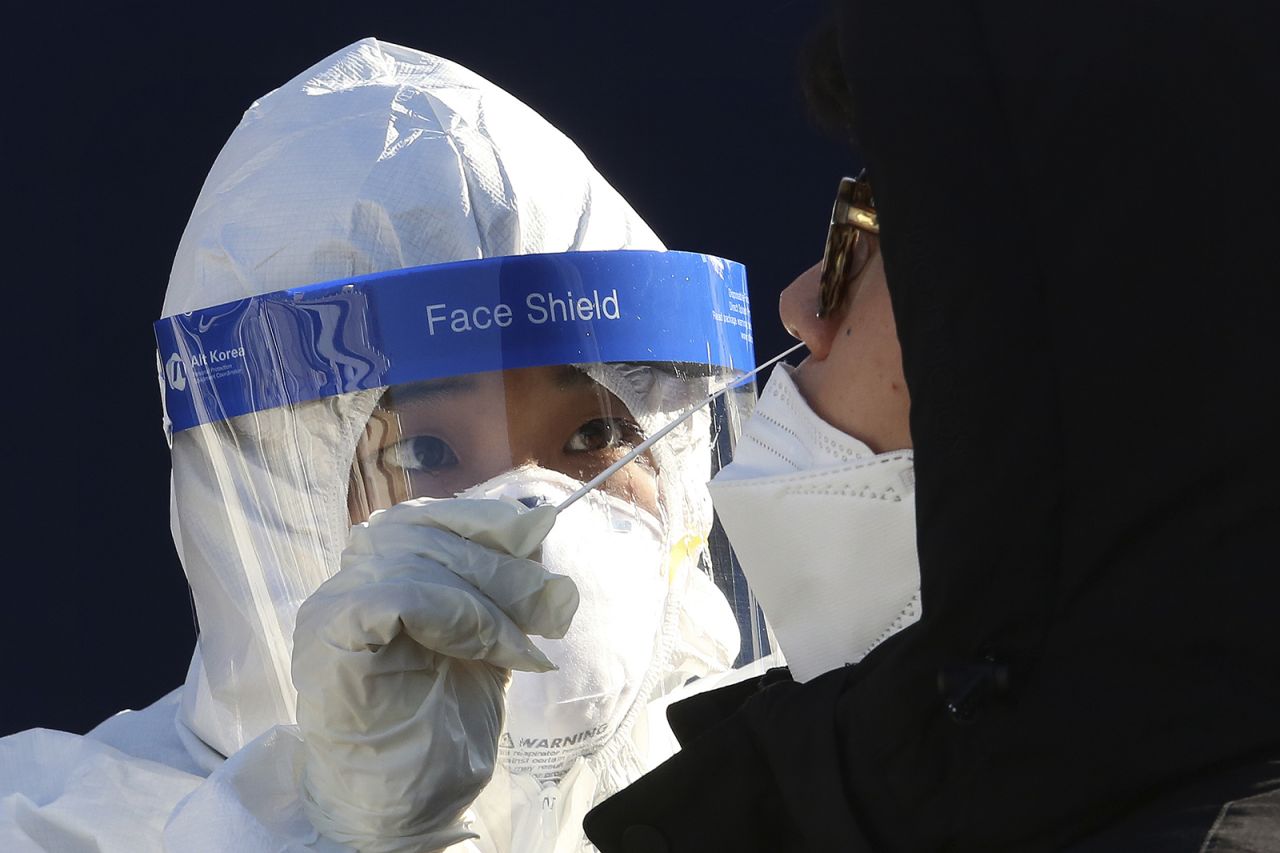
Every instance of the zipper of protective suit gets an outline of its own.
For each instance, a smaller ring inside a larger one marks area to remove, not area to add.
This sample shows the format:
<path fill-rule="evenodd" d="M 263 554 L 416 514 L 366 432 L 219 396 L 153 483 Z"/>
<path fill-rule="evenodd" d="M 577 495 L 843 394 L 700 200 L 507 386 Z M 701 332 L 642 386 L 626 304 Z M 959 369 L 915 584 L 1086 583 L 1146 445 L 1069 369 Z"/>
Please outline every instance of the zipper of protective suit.
<path fill-rule="evenodd" d="M 553 782 L 546 782 L 539 793 L 540 801 L 540 822 L 542 837 L 553 842 L 558 834 L 558 823 L 555 809 L 559 794 L 558 786 Z"/>

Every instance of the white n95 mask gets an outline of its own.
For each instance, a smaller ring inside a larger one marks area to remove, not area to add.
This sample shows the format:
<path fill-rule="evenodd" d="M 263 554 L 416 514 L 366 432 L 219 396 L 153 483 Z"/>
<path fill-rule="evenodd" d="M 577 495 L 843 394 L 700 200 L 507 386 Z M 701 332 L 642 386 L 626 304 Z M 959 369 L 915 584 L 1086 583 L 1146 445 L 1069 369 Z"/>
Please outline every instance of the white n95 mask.
<path fill-rule="evenodd" d="M 655 652 L 664 616 L 669 584 L 662 523 L 649 512 L 603 490 L 594 490 L 562 512 L 535 557 L 551 572 L 571 577 L 578 589 L 581 601 L 569 631 L 560 639 L 537 638 L 536 644 L 559 669 L 546 673 L 514 672 L 507 693 L 506 728 L 499 743 L 499 760 L 512 774 L 533 776 L 541 781 L 560 779 L 577 758 L 598 752 L 616 733 L 639 694 Z M 459 497 L 513 498 L 529 505 L 559 504 L 581 484 L 559 473 L 536 467 L 521 467 L 468 490 Z"/>
<path fill-rule="evenodd" d="M 751 418 L 745 423 L 733 459 L 709 484 L 713 504 L 753 590 L 759 599 L 795 680 L 803 682 L 829 670 L 859 661 L 879 643 L 920 618 L 919 569 L 915 538 L 913 454 L 909 449 L 875 455 L 863 442 L 839 431 L 818 417 L 803 399 L 785 363 L 776 366 Z"/>

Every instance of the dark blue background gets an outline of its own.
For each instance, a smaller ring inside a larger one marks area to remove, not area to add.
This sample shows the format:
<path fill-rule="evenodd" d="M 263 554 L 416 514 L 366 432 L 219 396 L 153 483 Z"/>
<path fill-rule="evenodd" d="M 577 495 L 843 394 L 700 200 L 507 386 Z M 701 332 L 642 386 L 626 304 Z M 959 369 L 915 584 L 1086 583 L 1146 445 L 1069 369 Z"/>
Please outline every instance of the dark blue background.
<path fill-rule="evenodd" d="M 75 386 L 60 385 L 51 421 L 74 426 L 69 437 L 35 436 L 33 459 L 41 488 L 11 516 L 11 542 L 37 545 L 12 550 L 0 634 L 0 735 L 37 725 L 82 732 L 117 710 L 144 706 L 182 682 L 195 635 L 186 585 L 168 533 L 168 455 L 162 432 L 151 323 L 158 318 L 172 257 L 203 177 L 248 104 L 325 56 L 361 37 L 372 36 L 452 58 L 513 93 L 571 137 L 671 248 L 713 253 L 747 265 L 757 354 L 762 361 L 789 344 L 776 316 L 777 293 L 798 273 L 818 259 L 838 177 L 858 170 L 854 153 L 815 130 L 806 116 L 797 76 L 797 49 L 827 8 L 821 0 L 615 4 L 535 1 L 518 3 L 434 2 L 291 6 L 229 4 L 113 5 L 75 14 L 75 20 L 25 42 L 35 59 L 19 64 L 53 116 L 46 122 L 14 122 L 37 148 L 57 145 L 57 158 L 9 161 L 19 185 L 36 187 L 53 208 L 49 221 L 27 223 L 33 229 L 71 235 L 80 272 L 45 275 L 61 316 L 76 315 L 75 331 L 47 323 L 36 332 L 57 328 L 59 357 L 78 367 Z M 42 181 L 55 169 L 61 179 L 52 194 Z"/>

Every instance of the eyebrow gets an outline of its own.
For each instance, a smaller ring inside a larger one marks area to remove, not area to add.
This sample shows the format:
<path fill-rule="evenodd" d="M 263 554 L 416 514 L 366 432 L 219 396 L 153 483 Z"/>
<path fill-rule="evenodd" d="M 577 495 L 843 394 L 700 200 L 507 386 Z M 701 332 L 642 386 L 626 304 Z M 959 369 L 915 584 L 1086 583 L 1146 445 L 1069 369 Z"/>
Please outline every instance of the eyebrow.
<path fill-rule="evenodd" d="M 556 390 L 561 393 L 570 393 L 579 392 L 585 389 L 593 392 L 605 401 L 613 400 L 604 404 L 610 407 L 606 410 L 612 412 L 612 405 L 616 404 L 621 413 L 629 417 L 635 417 L 629 407 L 608 388 L 600 383 L 583 370 L 572 365 L 557 366 L 555 377 Z"/>
<path fill-rule="evenodd" d="M 584 371 L 572 365 L 558 365 L 556 369 L 555 379 L 557 390 L 564 391 L 571 390 L 587 386 L 595 386 L 600 387 L 597 382 Z"/>
<path fill-rule="evenodd" d="M 383 406 L 391 404 L 408 405 L 414 403 L 428 403 L 447 396 L 474 391 L 478 383 L 471 376 L 456 376 L 415 382 L 409 385 L 395 386 L 385 392 L 382 402 Z"/>
<path fill-rule="evenodd" d="M 474 392 L 480 386 L 474 376 L 462 375 L 415 382 L 390 388 L 385 393 L 379 404 L 385 407 L 432 403 L 449 396 Z M 593 388 L 607 391 L 584 371 L 572 365 L 555 365 L 554 384 L 558 392 L 569 392 L 585 388 Z"/>

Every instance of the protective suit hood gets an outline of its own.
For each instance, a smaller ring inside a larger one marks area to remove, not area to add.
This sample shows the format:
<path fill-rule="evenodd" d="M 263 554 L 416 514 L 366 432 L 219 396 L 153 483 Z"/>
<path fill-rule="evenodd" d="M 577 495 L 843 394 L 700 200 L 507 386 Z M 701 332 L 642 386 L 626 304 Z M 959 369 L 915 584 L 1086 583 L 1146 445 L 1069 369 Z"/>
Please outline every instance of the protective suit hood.
<path fill-rule="evenodd" d="M 503 255 L 613 249 L 663 249 L 661 242 L 572 142 L 527 107 L 483 78 L 447 60 L 369 38 L 344 48 L 251 105 L 227 142 L 205 180 L 175 257 L 162 312 L 166 316 L 281 289 L 391 269 Z M 355 442 L 377 399 L 377 391 L 363 391 L 231 419 L 215 430 L 173 434 L 173 534 L 195 601 L 201 635 L 182 695 L 181 722 L 222 755 L 230 755 L 273 725 L 292 723 L 295 695 L 288 675 L 294 614 L 303 600 L 335 570 L 350 527 L 345 492 Z M 299 450 L 287 419 L 332 423 L 334 427 L 305 431 L 313 445 Z M 265 487 L 281 497 L 269 507 L 254 501 Z M 280 458 L 306 458 L 306 467 L 279 465 Z M 226 464 L 228 446 L 235 447 L 235 465 Z"/>

